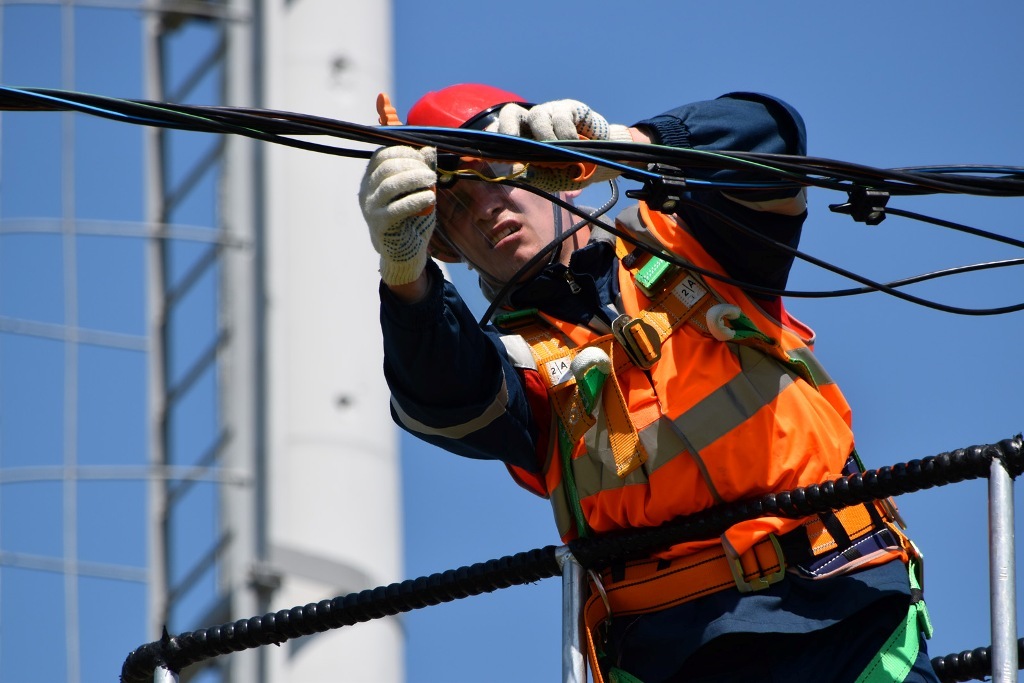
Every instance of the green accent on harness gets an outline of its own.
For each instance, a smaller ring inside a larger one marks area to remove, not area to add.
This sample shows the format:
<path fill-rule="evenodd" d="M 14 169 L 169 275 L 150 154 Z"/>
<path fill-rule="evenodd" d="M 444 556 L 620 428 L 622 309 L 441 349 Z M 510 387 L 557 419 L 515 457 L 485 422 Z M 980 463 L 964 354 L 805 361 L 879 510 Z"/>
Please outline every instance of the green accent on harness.
<path fill-rule="evenodd" d="M 919 577 L 923 577 L 923 557 L 920 556 L 920 551 L 917 550 L 919 557 L 910 559 L 910 584 L 913 591 L 923 592 L 923 581 L 919 581 Z M 918 608 L 918 615 L 922 620 L 921 629 L 927 639 L 931 639 L 934 632 L 934 628 L 930 619 L 930 615 L 922 598 L 915 603 Z"/>
<path fill-rule="evenodd" d="M 854 459 L 860 472 L 865 472 L 866 468 L 861 457 L 855 448 L 851 451 L 851 455 Z M 913 580 L 916 581 L 916 579 Z"/>
<path fill-rule="evenodd" d="M 527 308 L 525 309 L 507 312 L 498 315 L 493 318 L 494 324 L 499 327 L 522 321 L 523 319 L 536 317 L 538 313 L 538 308 Z"/>
<path fill-rule="evenodd" d="M 738 317 L 727 321 L 729 326 L 735 333 L 734 341 L 742 341 L 753 338 L 773 346 L 777 343 L 776 340 L 761 332 L 757 327 L 755 323 L 744 314 L 740 313 Z"/>
<path fill-rule="evenodd" d="M 912 602 L 905 619 L 890 637 L 854 683 L 899 683 L 905 680 L 920 652 L 919 634 L 923 633 L 929 639 L 933 631 L 929 615 L 923 599 Z M 917 579 L 916 559 L 912 558 L 909 567 L 910 584 L 912 593 L 921 589 Z"/>
<path fill-rule="evenodd" d="M 562 465 L 562 476 L 566 492 L 567 502 L 573 514 L 578 536 L 582 538 L 589 536 L 589 528 L 586 523 L 582 509 L 571 464 L 571 456 L 574 446 L 569 437 L 569 433 L 559 419 L 558 424 L 558 433 L 559 448 Z M 577 378 L 577 387 L 581 401 L 587 413 L 592 414 L 601 395 L 601 391 L 607 376 L 596 367 L 590 367 L 585 370 L 582 378 Z"/>
<path fill-rule="evenodd" d="M 647 293 L 654 291 L 658 283 L 669 273 L 675 270 L 674 266 L 668 262 L 656 256 L 652 256 L 643 267 L 636 272 L 635 277 L 636 283 Z"/>
<path fill-rule="evenodd" d="M 814 387 L 818 389 L 818 383 L 815 379 L 811 368 L 804 360 L 787 354 L 788 362 L 792 370 Z"/>
<path fill-rule="evenodd" d="M 571 458 L 574 445 L 570 439 L 568 433 L 560 420 L 558 420 L 558 443 L 561 459 L 563 483 L 567 501 L 574 518 L 577 534 L 581 538 L 589 537 L 589 530 L 584 517 L 575 480 L 572 469 Z"/>
<path fill-rule="evenodd" d="M 610 683 L 643 683 L 641 680 L 623 670 L 614 667 L 610 668 L 608 676 Z"/>
<path fill-rule="evenodd" d="M 813 375 L 812 369 L 809 364 L 799 357 L 792 356 L 778 348 L 778 341 L 760 331 L 752 320 L 741 312 L 737 318 L 727 320 L 728 326 L 736 335 L 729 341 L 742 344 L 746 343 L 756 347 L 755 341 L 776 349 L 779 353 L 771 355 L 780 361 L 789 365 L 790 369 L 814 387 L 818 388 L 818 384 Z"/>
<path fill-rule="evenodd" d="M 596 367 L 591 367 L 586 370 L 582 379 L 577 378 L 577 385 L 579 389 L 582 402 L 587 413 L 592 415 L 594 409 L 601 394 L 602 389 L 607 376 Z"/>

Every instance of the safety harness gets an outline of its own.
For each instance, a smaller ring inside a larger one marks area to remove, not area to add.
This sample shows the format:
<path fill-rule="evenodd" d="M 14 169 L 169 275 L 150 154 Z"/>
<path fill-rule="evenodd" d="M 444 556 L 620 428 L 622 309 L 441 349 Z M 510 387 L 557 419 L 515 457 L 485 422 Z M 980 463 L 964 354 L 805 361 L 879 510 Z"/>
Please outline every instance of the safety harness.
<path fill-rule="evenodd" d="M 660 360 L 662 343 L 684 325 L 691 325 L 703 335 L 756 349 L 772 357 L 816 387 L 817 366 L 785 351 L 777 340 L 763 333 L 739 308 L 727 303 L 696 274 L 617 240 L 616 254 L 650 304 L 635 316 L 620 315 L 611 325 L 611 332 L 580 346 L 535 310 L 518 311 L 498 316 L 496 326 L 523 338 L 529 346 L 538 369 L 546 379 L 558 433 L 558 446 L 565 496 L 578 537 L 590 534 L 575 486 L 570 461 L 574 445 L 595 424 L 594 409 L 601 398 L 617 475 L 624 478 L 646 462 L 648 455 L 635 423 L 649 418 L 630 414 L 616 376 L 631 366 L 647 370 Z M 770 534 L 745 552 L 736 554 L 723 535 L 723 544 L 669 561 L 654 559 L 629 562 L 590 573 L 590 593 L 583 614 L 590 663 L 596 683 L 603 683 L 605 636 L 611 618 L 663 610 L 723 590 L 758 591 L 782 580 L 788 571 L 816 579 L 899 559 L 906 563 L 918 554 L 902 531 L 892 501 L 880 501 L 816 515 L 796 529 L 781 535 Z M 925 614 L 923 601 L 914 602 L 902 635 L 894 634 L 899 662 L 912 654 L 906 649 L 911 640 L 916 648 L 917 632 L 910 617 Z M 612 683 L 640 683 L 629 674 L 613 668 L 608 674 Z M 892 655 L 883 660 L 880 652 L 873 670 L 890 670 Z M 847 473 L 863 469 L 855 456 L 851 456 Z M 882 679 L 862 677 L 862 683 L 873 683 Z"/>

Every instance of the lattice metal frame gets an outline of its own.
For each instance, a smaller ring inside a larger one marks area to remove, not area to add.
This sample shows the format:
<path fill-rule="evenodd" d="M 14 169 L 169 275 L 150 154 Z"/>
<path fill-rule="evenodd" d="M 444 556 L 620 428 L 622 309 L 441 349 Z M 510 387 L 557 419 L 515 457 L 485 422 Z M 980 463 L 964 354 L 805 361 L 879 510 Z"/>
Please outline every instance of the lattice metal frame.
<path fill-rule="evenodd" d="M 61 216 L 54 218 L 0 220 L 0 236 L 23 233 L 60 235 L 63 264 L 63 324 L 0 316 L 0 332 L 56 340 L 64 345 L 62 465 L 0 469 L 0 496 L 5 485 L 27 482 L 61 482 L 63 504 L 61 558 L 0 551 L 0 566 L 62 574 L 67 681 L 83 681 L 79 578 L 91 577 L 147 584 L 148 636 L 158 637 L 163 627 L 184 629 L 233 612 L 231 601 L 240 598 L 242 611 L 258 608 L 248 576 L 256 547 L 256 450 L 259 439 L 252 421 L 259 399 L 255 305 L 257 217 L 247 202 L 256 176 L 251 143 L 244 140 L 220 140 L 173 179 L 168 171 L 175 144 L 165 129 L 146 129 L 146 217 L 141 223 L 78 219 L 75 204 L 76 114 L 61 114 Z M 197 84 L 215 74 L 221 99 L 246 104 L 252 95 L 229 82 L 252 57 L 251 13 L 248 1 L 212 2 L 193 0 L 150 2 L 106 0 L 0 0 L 0 28 L 7 5 L 49 5 L 59 7 L 61 43 L 61 89 L 75 90 L 76 9 L 87 7 L 138 12 L 145 32 L 145 98 L 158 101 L 186 101 Z M 145 353 L 148 365 L 149 465 L 82 465 L 78 453 L 80 349 L 82 344 Z M 82 234 L 147 240 L 146 286 L 149 323 L 145 337 L 79 327 L 76 244 Z M 79 561 L 78 492 L 80 481 L 147 481 L 149 509 L 147 567 Z M 216 486 L 220 533 L 191 566 L 173 573 L 171 569 L 182 541 L 170 532 L 173 519 L 181 510 L 184 495 L 197 484 Z M 175 433 L 189 427 L 170 418 L 201 376 L 215 372 L 218 385 L 216 438 L 200 452 L 177 460 L 171 456 Z M 186 371 L 171 373 L 173 349 L 188 333 L 175 327 L 175 308 L 199 286 L 208 286 L 212 278 L 218 313 L 215 332 Z M 191 71 L 168 86 L 166 79 L 170 35 L 195 21 L 212 28 L 213 41 Z M 199 227 L 174 223 L 175 208 L 211 182 L 221 196 L 219 224 Z M 194 623 L 173 623 L 180 603 L 204 576 L 207 608 Z M 185 241 L 203 250 L 183 274 L 173 277 L 168 266 L 170 249 Z M 208 589 L 210 573 L 216 578 L 213 592 Z M 225 172 L 230 164 L 239 171 Z"/>

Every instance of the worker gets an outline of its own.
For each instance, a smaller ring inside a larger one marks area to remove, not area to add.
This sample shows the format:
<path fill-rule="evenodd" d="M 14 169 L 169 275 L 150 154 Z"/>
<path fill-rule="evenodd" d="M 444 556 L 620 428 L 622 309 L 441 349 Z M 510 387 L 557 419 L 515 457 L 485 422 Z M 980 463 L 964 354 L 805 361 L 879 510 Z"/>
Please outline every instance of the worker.
<path fill-rule="evenodd" d="M 621 210 L 614 221 L 620 238 L 581 219 L 573 202 L 585 186 L 614 177 L 621 168 L 506 163 L 440 154 L 434 148 L 394 145 L 373 153 L 358 196 L 380 263 L 384 366 L 394 419 L 412 434 L 461 456 L 502 461 L 518 484 L 550 500 L 562 541 L 652 526 L 720 504 L 829 480 L 859 470 L 848 403 L 812 353 L 813 332 L 788 313 L 776 291 L 785 289 L 793 257 L 785 248 L 766 246 L 765 238 L 796 247 L 806 215 L 805 190 L 793 187 L 742 188 L 742 171 L 715 171 L 712 180 L 733 182 L 730 188 L 678 184 L 674 205 L 653 193 Z M 718 538 L 677 544 L 651 556 L 593 571 L 584 616 L 594 680 L 620 683 L 798 681 L 937 681 L 922 638 L 931 633 L 919 583 L 919 557 L 888 500 L 798 519 L 764 517 L 734 525 Z M 682 106 L 630 126 L 612 124 L 579 100 L 557 100 L 532 106 L 515 93 L 480 84 L 460 84 L 425 94 L 408 113 L 407 124 L 472 129 L 541 140 L 584 138 L 698 150 L 806 154 L 805 129 L 799 113 L 779 99 L 745 91 Z M 501 305 L 488 324 L 481 326 L 434 260 L 464 263 L 478 274 L 484 294 Z"/>

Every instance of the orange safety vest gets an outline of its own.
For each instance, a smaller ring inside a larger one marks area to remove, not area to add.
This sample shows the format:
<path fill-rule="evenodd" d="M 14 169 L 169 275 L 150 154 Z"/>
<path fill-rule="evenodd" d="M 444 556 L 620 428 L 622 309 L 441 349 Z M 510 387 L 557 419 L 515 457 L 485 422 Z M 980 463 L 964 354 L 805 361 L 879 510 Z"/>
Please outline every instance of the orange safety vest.
<path fill-rule="evenodd" d="M 652 257 L 618 240 L 620 299 L 619 334 L 604 334 L 542 315 L 524 316 L 517 325 L 507 319 L 499 325 L 519 338 L 510 348 L 528 346 L 535 366 L 547 384 L 553 421 L 548 452 L 540 475 L 510 466 L 511 474 L 526 488 L 551 500 L 560 535 L 565 543 L 579 535 L 574 505 L 594 533 L 651 526 L 719 504 L 816 483 L 839 476 L 854 446 L 850 408 L 839 390 L 812 354 L 813 333 L 795 320 L 786 325 L 770 316 L 742 289 L 676 267 L 653 283 L 641 277 Z M 618 226 L 675 254 L 694 266 L 724 275 L 724 271 L 681 223 L 642 204 L 618 216 Z M 771 533 L 783 534 L 807 520 L 766 517 L 736 524 L 719 540 L 682 543 L 658 555 L 662 560 L 683 556 L 723 543 L 730 552 L 740 556 Z M 589 346 L 603 349 L 614 367 L 590 413 L 584 411 L 577 381 L 568 369 L 573 358 Z M 757 330 L 749 336 L 721 342 L 723 322 L 709 326 L 707 312 L 722 303 L 737 308 Z M 572 443 L 568 478 L 558 451 L 558 421 Z"/>

